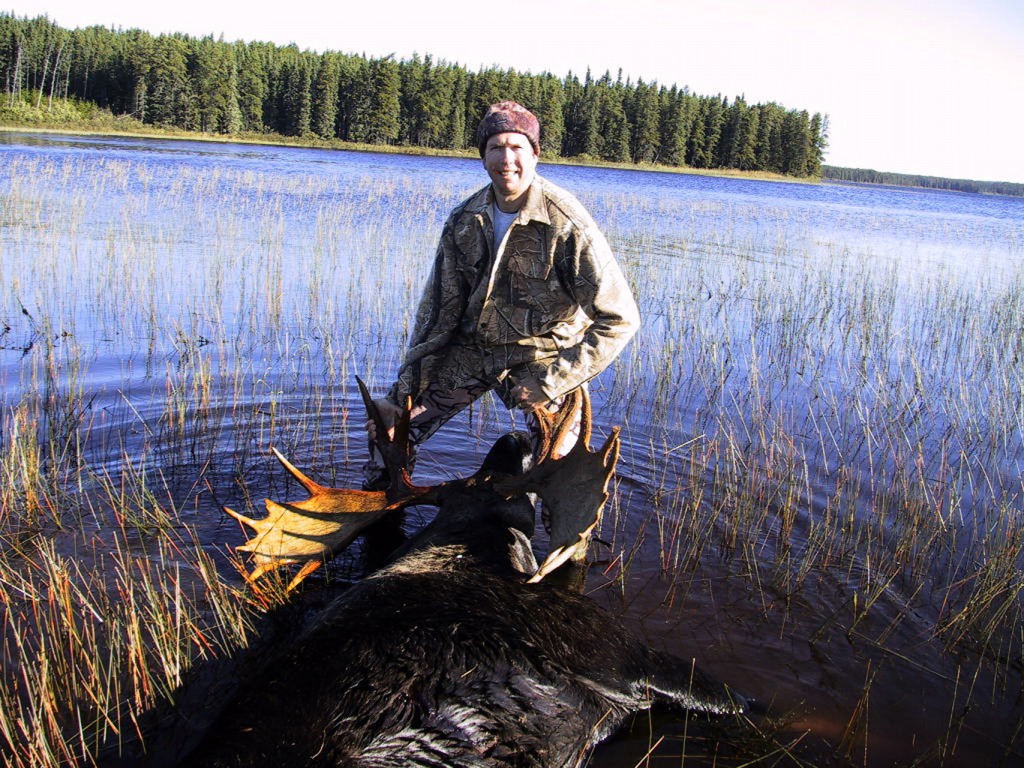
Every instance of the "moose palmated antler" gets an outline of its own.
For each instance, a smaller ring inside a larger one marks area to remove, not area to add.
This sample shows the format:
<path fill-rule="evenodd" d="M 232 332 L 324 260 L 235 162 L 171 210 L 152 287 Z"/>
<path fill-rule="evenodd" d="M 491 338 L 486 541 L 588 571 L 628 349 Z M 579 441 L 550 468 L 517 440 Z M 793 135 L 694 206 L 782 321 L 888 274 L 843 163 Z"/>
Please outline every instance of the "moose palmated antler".
<path fill-rule="evenodd" d="M 295 467 L 276 449 L 271 450 L 284 467 L 309 492 L 309 497 L 303 501 L 282 503 L 266 498 L 267 516 L 257 521 L 224 507 L 226 513 L 256 531 L 256 535 L 235 549 L 253 554 L 257 567 L 246 577 L 252 582 L 269 572 L 283 566 L 302 563 L 302 567 L 288 585 L 289 592 L 325 562 L 344 550 L 366 528 L 389 513 L 418 501 L 428 504 L 436 488 L 413 486 L 408 474 L 409 454 L 408 448 L 409 408 L 405 408 L 394 428 L 394 438 L 390 437 L 386 426 L 364 383 L 356 378 L 369 417 L 375 422 L 378 445 L 389 473 L 389 486 L 384 492 L 324 487 L 315 482 Z"/>
<path fill-rule="evenodd" d="M 548 555 L 529 582 L 537 582 L 570 560 L 581 562 L 585 557 L 593 531 L 599 525 L 603 508 L 609 496 L 608 487 L 620 453 L 619 428 L 614 428 L 601 448 L 595 452 L 589 448 L 592 430 L 592 414 L 589 394 L 583 387 L 567 395 L 559 411 L 553 414 L 540 406 L 533 412 L 540 425 L 543 438 L 537 464 L 525 475 L 504 477 L 495 481 L 494 489 L 508 497 L 528 492 L 535 492 L 541 497 L 550 522 Z M 580 415 L 579 437 L 564 456 L 558 456 L 558 450 L 574 423 L 577 410 Z"/>
<path fill-rule="evenodd" d="M 302 563 L 302 567 L 289 585 L 289 591 L 327 560 L 345 548 L 368 526 L 398 506 L 390 504 L 384 491 L 367 491 L 329 488 L 317 484 L 292 465 L 274 448 L 274 455 L 311 495 L 304 501 L 280 503 L 268 498 L 264 501 L 269 515 L 257 521 L 225 507 L 227 514 L 256 531 L 256 535 L 235 549 L 253 554 L 257 567 L 246 577 L 253 582 L 267 572 L 286 565 Z"/>

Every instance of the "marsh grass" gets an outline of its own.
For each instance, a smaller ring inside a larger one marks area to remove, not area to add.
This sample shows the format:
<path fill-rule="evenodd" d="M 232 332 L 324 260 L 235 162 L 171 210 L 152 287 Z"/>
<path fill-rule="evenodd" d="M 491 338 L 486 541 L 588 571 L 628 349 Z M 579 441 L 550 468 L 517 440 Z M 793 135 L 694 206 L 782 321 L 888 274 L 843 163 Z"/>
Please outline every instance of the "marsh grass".
<path fill-rule="evenodd" d="M 902 231 L 885 212 L 826 232 L 805 211 L 704 198 L 594 192 L 582 196 L 606 229 L 635 286 L 646 327 L 614 367 L 594 384 L 600 430 L 623 424 L 624 448 L 615 497 L 606 512 L 593 595 L 678 653 L 722 648 L 721 677 L 742 669 L 754 689 L 777 690 L 773 717 L 729 736 L 694 727 L 682 748 L 673 737 L 648 745 L 643 764 L 655 764 L 667 748 L 690 754 L 685 763 L 812 765 L 819 756 L 853 766 L 914 754 L 956 763 L 973 728 L 967 709 L 996 713 L 990 754 L 1019 755 L 1023 629 L 1021 494 L 1024 286 L 1018 226 L 1003 233 Z M 0 596 L 3 607 L 0 733 L 16 766 L 91 764 L 103 749 L 148 737 L 143 713 L 177 696 L 191 669 L 251 643 L 259 616 L 283 603 L 281 583 L 244 589 L 227 550 L 244 536 L 217 508 L 259 509 L 263 497 L 296 492 L 266 455 L 273 444 L 323 482 L 354 486 L 364 453 L 353 373 L 381 386 L 392 376 L 442 216 L 467 190 L 385 174 L 339 179 L 327 173 L 111 160 L 81 163 L 16 157 L 0 197 L 3 429 L 0 450 Z M 447 443 L 441 435 L 424 452 L 417 472 L 443 477 L 472 467 L 510 418 L 485 400 Z M 909 678 L 937 699 L 941 728 L 922 728 L 917 746 L 892 752 L 885 700 Z M 808 670 L 820 670 L 832 687 L 807 701 Z M 951 241 L 976 260 L 968 270 L 942 258 Z"/>

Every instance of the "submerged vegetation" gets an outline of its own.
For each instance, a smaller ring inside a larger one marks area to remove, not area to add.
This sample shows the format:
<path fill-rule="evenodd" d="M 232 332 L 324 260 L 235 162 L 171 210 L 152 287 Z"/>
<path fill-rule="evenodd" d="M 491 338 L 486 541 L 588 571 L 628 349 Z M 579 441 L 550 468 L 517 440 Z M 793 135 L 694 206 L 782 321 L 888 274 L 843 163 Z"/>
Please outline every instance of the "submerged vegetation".
<path fill-rule="evenodd" d="M 862 765 L 914 760 L 950 766 L 1020 761 L 1024 718 L 1019 700 L 1024 652 L 1022 483 L 1024 416 L 1024 268 L 1020 227 L 966 232 L 953 221 L 891 235 L 898 224 L 880 210 L 823 232 L 801 208 L 770 208 L 716 196 L 653 195 L 592 185 L 584 195 L 633 279 L 646 326 L 624 356 L 594 386 L 598 431 L 624 426 L 617 494 L 606 515 L 602 561 L 590 576 L 595 598 L 616 609 L 655 642 L 695 656 L 765 699 L 774 712 L 747 733 L 707 736 L 707 761 L 673 735 L 640 751 L 685 750 L 687 764 Z M 353 372 L 382 386 L 394 370 L 440 219 L 462 193 L 448 179 L 383 173 L 336 177 L 327 171 L 225 163 L 168 165 L 99 157 L 86 164 L 39 154 L 14 155 L 0 182 L 0 407 L 0 637 L 5 673 L 0 682 L 0 748 L 15 766 L 91 765 L 103 749 L 149 737 L 160 702 L 182 703 L 191 670 L 253 642 L 261 617 L 281 597 L 245 588 L 226 550 L 244 535 L 217 510 L 221 504 L 252 510 L 288 482 L 265 456 L 273 444 L 325 483 L 354 486 L 364 449 Z M 424 448 L 417 473 L 465 475 L 509 418 L 484 402 L 445 444 L 442 434 Z M 944 259 L 944 248 L 972 249 L 969 267 Z M 343 580 L 355 566 L 343 559 L 329 577 Z"/>

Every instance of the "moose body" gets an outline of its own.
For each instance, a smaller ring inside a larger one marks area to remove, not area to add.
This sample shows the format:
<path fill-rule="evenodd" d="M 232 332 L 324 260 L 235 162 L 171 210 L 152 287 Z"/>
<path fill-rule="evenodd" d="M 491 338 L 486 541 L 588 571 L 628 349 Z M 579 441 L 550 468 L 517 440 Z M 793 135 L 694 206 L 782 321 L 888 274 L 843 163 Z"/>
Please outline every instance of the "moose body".
<path fill-rule="evenodd" d="M 391 564 L 349 588 L 329 604 L 298 643 L 232 704 L 187 766 L 303 765 L 358 766 L 576 766 L 629 715 L 662 700 L 678 707 L 716 713 L 742 711 L 743 700 L 684 661 L 649 648 L 589 598 L 548 583 L 527 583 L 536 565 L 528 536 L 533 528 L 533 503 L 525 497 L 504 498 L 487 485 L 468 483 L 441 499 L 436 519 L 402 547 Z M 498 440 L 481 469 L 519 474 L 530 461 L 525 436 L 515 433 Z"/>

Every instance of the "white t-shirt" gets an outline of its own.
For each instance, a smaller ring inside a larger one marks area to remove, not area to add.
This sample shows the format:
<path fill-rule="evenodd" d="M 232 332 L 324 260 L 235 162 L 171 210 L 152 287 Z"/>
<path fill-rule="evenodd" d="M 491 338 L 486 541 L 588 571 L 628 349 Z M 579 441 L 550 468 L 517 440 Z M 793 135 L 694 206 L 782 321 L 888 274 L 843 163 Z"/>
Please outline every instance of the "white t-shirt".
<path fill-rule="evenodd" d="M 492 213 L 494 244 L 494 251 L 497 253 L 504 238 L 513 221 L 517 218 L 519 212 L 506 213 L 500 210 L 497 205 L 492 203 Z"/>

